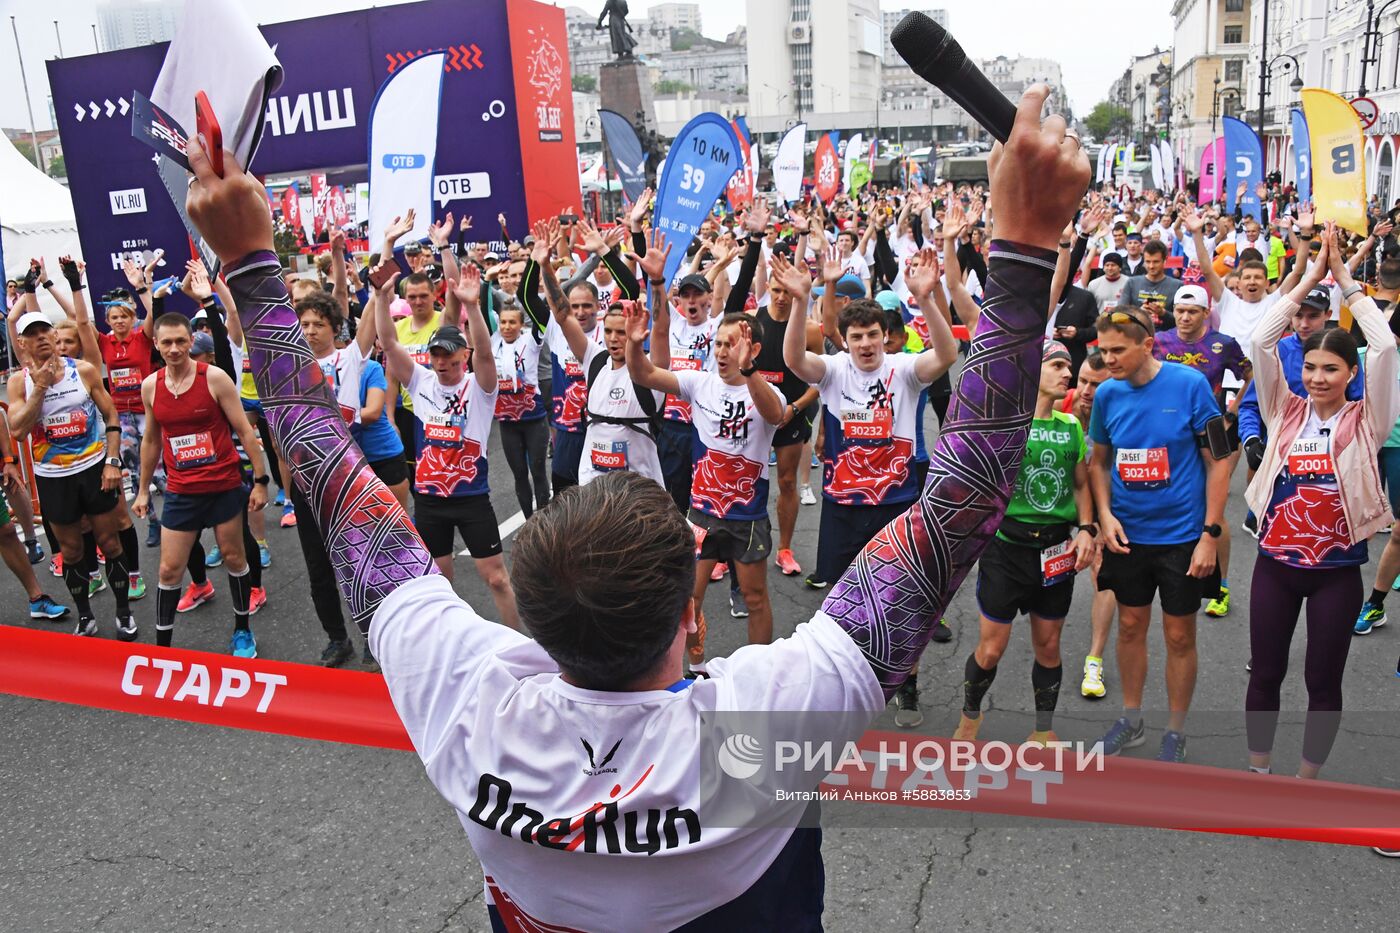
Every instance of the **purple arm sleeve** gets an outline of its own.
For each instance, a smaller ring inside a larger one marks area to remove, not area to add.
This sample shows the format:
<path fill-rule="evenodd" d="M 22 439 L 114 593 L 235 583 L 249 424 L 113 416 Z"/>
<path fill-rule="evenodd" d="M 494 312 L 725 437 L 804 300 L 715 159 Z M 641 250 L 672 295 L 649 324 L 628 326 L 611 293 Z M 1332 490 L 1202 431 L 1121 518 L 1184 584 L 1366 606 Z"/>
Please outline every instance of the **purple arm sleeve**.
<path fill-rule="evenodd" d="M 366 634 L 379 603 L 401 584 L 438 571 L 412 523 L 389 489 L 374 475 L 348 431 L 332 393 L 302 334 L 282 277 L 281 265 L 273 253 L 257 252 L 241 259 L 226 270 L 228 284 L 241 314 L 255 384 L 283 461 L 289 464 L 297 484 L 314 511 L 338 583 L 356 624 Z"/>
<path fill-rule="evenodd" d="M 822 610 L 845 629 L 866 656 L 888 699 L 912 670 L 953 594 L 992 538 L 1004 514 L 1023 457 L 1038 386 L 1047 307 L 1056 254 L 999 240 L 992 245 L 982 316 L 944 426 L 932 454 L 927 484 L 919 501 L 870 541 L 825 600 Z"/>

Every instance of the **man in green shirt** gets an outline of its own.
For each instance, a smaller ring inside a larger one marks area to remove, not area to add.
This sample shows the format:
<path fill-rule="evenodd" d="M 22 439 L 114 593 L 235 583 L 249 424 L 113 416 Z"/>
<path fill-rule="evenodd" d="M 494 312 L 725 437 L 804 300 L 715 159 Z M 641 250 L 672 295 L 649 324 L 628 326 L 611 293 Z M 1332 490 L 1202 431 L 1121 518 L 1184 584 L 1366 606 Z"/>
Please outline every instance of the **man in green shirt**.
<path fill-rule="evenodd" d="M 1072 601 L 1075 573 L 1092 563 L 1098 531 L 1092 523 L 1093 505 L 1088 483 L 1087 452 L 1083 427 L 1075 417 L 1055 410 L 1055 403 L 1066 397 L 1072 381 L 1069 349 L 1056 340 L 1045 342 L 1037 402 L 1021 469 L 1002 525 L 980 560 L 976 592 L 980 611 L 979 644 L 965 662 L 964 709 L 954 739 L 974 740 L 982 723 L 981 704 L 996 675 L 997 666 L 1009 642 L 1011 622 L 1024 611 L 1030 617 L 1035 659 L 1031 675 L 1037 724 L 1027 741 L 1042 744 L 1057 740 L 1052 728 L 1061 682 L 1060 632 Z"/>

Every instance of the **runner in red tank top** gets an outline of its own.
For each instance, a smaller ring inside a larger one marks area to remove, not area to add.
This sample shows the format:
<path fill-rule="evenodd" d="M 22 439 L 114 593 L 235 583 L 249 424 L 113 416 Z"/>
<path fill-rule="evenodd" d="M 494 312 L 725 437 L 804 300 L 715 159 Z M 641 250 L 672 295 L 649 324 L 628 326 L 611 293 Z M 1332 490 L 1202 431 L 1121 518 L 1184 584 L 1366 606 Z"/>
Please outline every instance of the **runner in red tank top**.
<path fill-rule="evenodd" d="M 190 550 L 203 528 L 212 526 L 228 572 L 235 624 L 230 650 L 236 657 L 256 657 L 256 642 L 248 625 L 250 589 L 242 526 L 243 509 L 260 510 L 267 504 L 268 471 L 254 430 L 245 415 L 233 380 L 222 370 L 190 359 L 193 337 L 189 322 L 182 314 L 163 314 L 155 324 L 155 342 L 167 367 L 147 377 L 141 387 L 148 429 L 142 443 L 141 478 L 133 511 L 144 517 L 150 510 L 148 487 L 159 455 L 167 472 L 157 607 L 157 644 L 170 646 L 179 591 Z M 243 484 L 238 455 L 231 440 L 234 433 L 254 461 L 256 477 L 251 495 Z"/>

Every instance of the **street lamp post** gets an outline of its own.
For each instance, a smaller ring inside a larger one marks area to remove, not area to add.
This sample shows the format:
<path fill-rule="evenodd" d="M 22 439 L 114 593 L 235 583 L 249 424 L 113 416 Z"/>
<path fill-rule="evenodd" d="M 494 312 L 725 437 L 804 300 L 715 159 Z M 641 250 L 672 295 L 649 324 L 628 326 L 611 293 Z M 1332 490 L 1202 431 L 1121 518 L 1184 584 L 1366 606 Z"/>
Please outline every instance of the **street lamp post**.
<path fill-rule="evenodd" d="M 1364 97 L 1367 93 L 1367 67 L 1373 64 L 1379 66 L 1379 44 L 1381 36 L 1377 25 L 1381 16 L 1397 0 L 1386 0 L 1377 11 L 1374 0 L 1367 0 L 1366 16 L 1365 17 L 1366 29 L 1362 37 L 1362 49 L 1360 77 L 1358 92 L 1358 97 Z"/>
<path fill-rule="evenodd" d="M 1232 87 L 1220 88 L 1221 80 L 1218 74 L 1214 80 L 1215 89 L 1214 93 L 1211 120 L 1211 137 L 1213 142 L 1215 137 L 1218 116 L 1223 112 L 1220 106 L 1223 100 L 1228 100 L 1232 95 L 1237 103 L 1241 100 L 1239 89 Z"/>
<path fill-rule="evenodd" d="M 1259 101 L 1257 117 L 1257 130 L 1262 148 L 1265 140 L 1265 110 L 1273 64 L 1285 58 L 1289 63 L 1284 67 L 1291 67 L 1295 75 L 1294 79 L 1290 84 L 1290 88 L 1295 94 L 1302 89 L 1301 70 L 1297 57 L 1287 53 L 1281 53 L 1272 58 L 1268 58 L 1268 32 L 1270 0 L 1264 0 L 1262 16 Z"/>

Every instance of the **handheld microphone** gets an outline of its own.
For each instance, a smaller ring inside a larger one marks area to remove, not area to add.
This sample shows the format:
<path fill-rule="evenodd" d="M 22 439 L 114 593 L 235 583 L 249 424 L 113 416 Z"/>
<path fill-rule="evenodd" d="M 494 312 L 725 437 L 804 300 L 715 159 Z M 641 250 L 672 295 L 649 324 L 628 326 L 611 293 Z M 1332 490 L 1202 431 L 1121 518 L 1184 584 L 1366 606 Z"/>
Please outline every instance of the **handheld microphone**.
<path fill-rule="evenodd" d="M 966 53 L 948 31 L 922 12 L 914 11 L 905 16 L 891 33 L 890 40 L 895 49 L 916 74 L 944 92 L 996 139 L 1005 143 L 1014 125 L 1016 108 L 967 57 Z"/>

